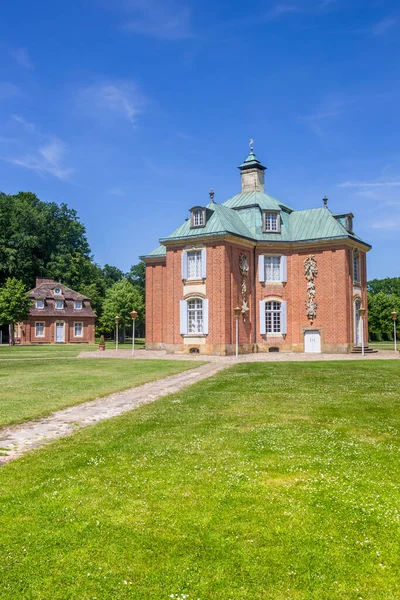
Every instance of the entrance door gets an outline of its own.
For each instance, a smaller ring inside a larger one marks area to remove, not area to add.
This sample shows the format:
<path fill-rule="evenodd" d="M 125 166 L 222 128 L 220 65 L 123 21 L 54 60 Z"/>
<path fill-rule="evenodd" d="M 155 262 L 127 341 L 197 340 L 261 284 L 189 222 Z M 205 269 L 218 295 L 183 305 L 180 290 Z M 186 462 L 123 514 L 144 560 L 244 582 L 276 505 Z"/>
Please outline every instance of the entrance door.
<path fill-rule="evenodd" d="M 65 339 L 65 333 L 64 326 L 64 322 L 57 322 L 56 325 L 56 342 L 59 343 L 64 343 Z"/>
<path fill-rule="evenodd" d="M 304 336 L 304 348 L 306 353 L 321 353 L 321 342 L 320 331 L 315 331 L 305 331 Z"/>
<path fill-rule="evenodd" d="M 361 344 L 361 319 L 359 311 L 361 304 L 360 300 L 356 299 L 354 306 L 355 320 L 355 346 L 360 346 Z"/>

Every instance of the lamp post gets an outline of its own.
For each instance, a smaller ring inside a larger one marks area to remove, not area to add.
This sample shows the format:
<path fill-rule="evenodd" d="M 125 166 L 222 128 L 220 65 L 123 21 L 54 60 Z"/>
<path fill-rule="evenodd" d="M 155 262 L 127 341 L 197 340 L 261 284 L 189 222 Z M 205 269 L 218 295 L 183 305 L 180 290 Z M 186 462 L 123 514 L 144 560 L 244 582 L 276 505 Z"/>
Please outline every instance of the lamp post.
<path fill-rule="evenodd" d="M 235 355 L 237 359 L 238 356 L 239 334 L 239 317 L 241 313 L 241 309 L 238 305 L 234 308 L 234 312 L 236 321 L 236 350 Z"/>
<path fill-rule="evenodd" d="M 115 315 L 116 331 L 116 351 L 118 351 L 118 327 L 119 319 L 120 319 L 118 315 L 116 317 Z"/>
<path fill-rule="evenodd" d="M 137 317 L 137 312 L 133 310 L 130 314 L 130 315 L 132 319 L 132 357 L 134 354 L 134 349 L 135 331 L 135 321 Z"/>
<path fill-rule="evenodd" d="M 359 308 L 359 312 L 361 319 L 361 338 L 362 350 L 362 354 L 363 358 L 365 356 L 364 339 L 364 320 L 366 309 L 362 307 Z"/>
<path fill-rule="evenodd" d="M 396 324 L 397 316 L 397 312 L 393 311 L 392 313 L 392 317 L 394 325 L 394 350 L 396 353 L 397 349 L 396 330 Z"/>

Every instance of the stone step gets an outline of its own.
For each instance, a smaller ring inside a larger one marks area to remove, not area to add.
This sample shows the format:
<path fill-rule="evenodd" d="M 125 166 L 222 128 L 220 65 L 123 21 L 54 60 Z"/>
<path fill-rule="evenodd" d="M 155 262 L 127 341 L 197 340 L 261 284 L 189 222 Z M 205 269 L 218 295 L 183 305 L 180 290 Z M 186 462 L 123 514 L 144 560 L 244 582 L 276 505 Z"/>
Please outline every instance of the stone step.
<path fill-rule="evenodd" d="M 365 346 L 364 349 L 364 353 L 367 354 L 376 353 L 379 351 L 367 346 Z M 351 352 L 352 353 L 362 354 L 362 347 L 360 346 L 354 346 Z"/>

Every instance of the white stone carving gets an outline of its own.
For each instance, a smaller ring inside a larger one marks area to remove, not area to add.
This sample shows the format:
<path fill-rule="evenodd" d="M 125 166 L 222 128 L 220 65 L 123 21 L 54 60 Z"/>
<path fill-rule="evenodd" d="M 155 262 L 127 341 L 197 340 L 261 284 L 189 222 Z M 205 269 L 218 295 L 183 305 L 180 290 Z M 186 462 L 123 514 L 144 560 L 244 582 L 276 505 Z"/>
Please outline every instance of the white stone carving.
<path fill-rule="evenodd" d="M 316 293 L 315 280 L 318 274 L 317 262 L 314 255 L 308 255 L 304 262 L 304 269 L 305 277 L 307 281 L 307 292 L 308 298 L 305 302 L 306 308 L 306 312 L 311 325 L 316 318 L 317 314 L 318 303 L 315 300 Z"/>

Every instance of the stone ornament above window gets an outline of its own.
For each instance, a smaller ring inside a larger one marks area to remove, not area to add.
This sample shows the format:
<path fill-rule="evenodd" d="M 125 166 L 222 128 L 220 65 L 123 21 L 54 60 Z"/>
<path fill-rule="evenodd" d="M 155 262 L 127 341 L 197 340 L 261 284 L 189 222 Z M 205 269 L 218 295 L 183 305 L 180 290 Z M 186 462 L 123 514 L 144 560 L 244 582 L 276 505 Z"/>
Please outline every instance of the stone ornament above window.
<path fill-rule="evenodd" d="M 241 253 L 239 257 L 239 269 L 242 277 L 241 288 L 242 302 L 241 311 L 243 316 L 243 320 L 245 320 L 247 312 L 249 311 L 247 296 L 247 280 L 249 272 L 249 268 L 248 259 L 246 253 Z"/>
<path fill-rule="evenodd" d="M 305 277 L 307 281 L 307 292 L 308 298 L 305 302 L 306 308 L 306 312 L 311 325 L 316 318 L 317 314 L 318 303 L 315 300 L 316 291 L 315 284 L 315 279 L 318 274 L 317 262 L 314 255 L 308 255 L 304 262 L 304 269 Z"/>

